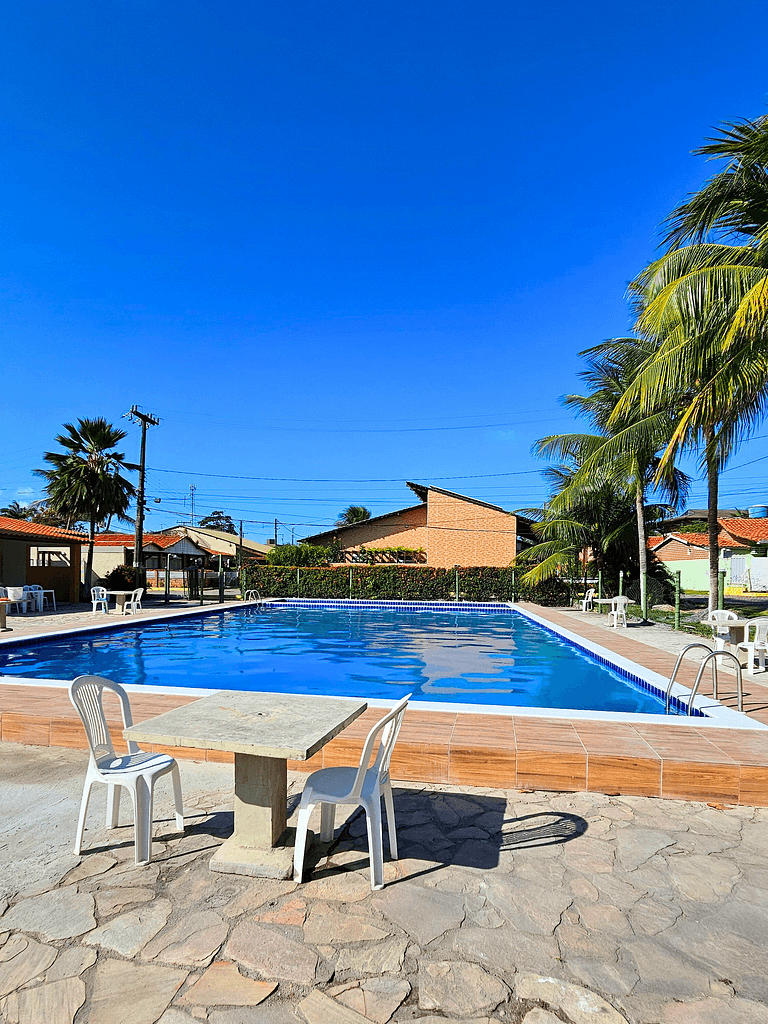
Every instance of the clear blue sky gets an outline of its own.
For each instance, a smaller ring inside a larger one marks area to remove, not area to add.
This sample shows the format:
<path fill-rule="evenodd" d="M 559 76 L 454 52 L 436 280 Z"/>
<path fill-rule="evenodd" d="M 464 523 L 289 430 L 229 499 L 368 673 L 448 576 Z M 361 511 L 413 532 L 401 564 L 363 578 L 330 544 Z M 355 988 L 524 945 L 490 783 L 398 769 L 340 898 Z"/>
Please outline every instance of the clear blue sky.
<path fill-rule="evenodd" d="M 192 483 L 199 512 L 222 507 L 238 519 L 292 523 L 300 536 L 332 521 L 348 503 L 366 504 L 376 515 L 413 501 L 404 480 L 431 482 L 513 508 L 540 502 L 547 492 L 529 448 L 536 437 L 571 427 L 558 396 L 577 387 L 578 350 L 629 330 L 625 285 L 654 254 L 662 217 L 713 168 L 689 152 L 722 120 L 766 113 L 768 12 L 765 2 L 540 3 L 463 0 L 384 2 L 85 3 L 32 1 L 6 8 L 2 43 L 3 366 L 0 504 L 40 495 L 32 471 L 64 421 L 99 414 L 116 421 L 134 402 L 163 418 L 149 436 L 150 529 L 177 521 Z M 723 476 L 723 505 L 768 498 L 752 476 L 765 462 Z M 768 454 L 768 439 L 756 438 L 733 459 L 734 467 Z M 138 430 L 131 426 L 124 450 L 138 458 Z M 245 532 L 262 540 L 271 529 L 254 521 Z M 705 489 L 698 483 L 691 502 L 703 505 Z M 298 480 L 225 479 L 202 474 Z"/>

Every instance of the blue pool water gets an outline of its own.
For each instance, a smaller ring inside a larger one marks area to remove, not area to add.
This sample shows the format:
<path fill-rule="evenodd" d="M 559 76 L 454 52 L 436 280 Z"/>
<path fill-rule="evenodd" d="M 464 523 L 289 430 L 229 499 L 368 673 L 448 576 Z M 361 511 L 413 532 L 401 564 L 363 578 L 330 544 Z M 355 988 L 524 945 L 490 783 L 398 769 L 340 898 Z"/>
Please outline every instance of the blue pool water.
<path fill-rule="evenodd" d="M 99 674 L 123 683 L 335 695 L 395 699 L 413 690 L 415 700 L 536 707 L 663 713 L 663 703 L 652 694 L 516 612 L 482 613 L 439 611 L 405 611 L 389 608 L 304 608 L 276 605 L 261 610 L 251 607 L 33 643 L 0 647 L 0 674 L 69 680 L 80 674 Z"/>

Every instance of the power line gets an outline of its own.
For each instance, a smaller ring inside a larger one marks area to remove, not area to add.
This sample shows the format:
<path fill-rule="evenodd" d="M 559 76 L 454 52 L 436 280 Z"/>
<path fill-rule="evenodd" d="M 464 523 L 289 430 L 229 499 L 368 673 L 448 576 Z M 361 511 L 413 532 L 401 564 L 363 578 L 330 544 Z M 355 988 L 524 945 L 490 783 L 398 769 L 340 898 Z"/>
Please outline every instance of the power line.
<path fill-rule="evenodd" d="M 395 478 L 283 478 L 227 474 L 209 473 L 152 467 L 147 468 L 153 472 L 221 479 L 249 480 L 265 482 L 331 483 L 398 483 L 403 484 L 406 479 L 402 476 Z M 461 476 L 435 476 L 430 479 L 443 480 L 458 480 L 481 479 L 527 475 L 537 475 L 543 472 L 543 468 L 529 471 L 517 471 L 502 473 L 465 475 Z"/>

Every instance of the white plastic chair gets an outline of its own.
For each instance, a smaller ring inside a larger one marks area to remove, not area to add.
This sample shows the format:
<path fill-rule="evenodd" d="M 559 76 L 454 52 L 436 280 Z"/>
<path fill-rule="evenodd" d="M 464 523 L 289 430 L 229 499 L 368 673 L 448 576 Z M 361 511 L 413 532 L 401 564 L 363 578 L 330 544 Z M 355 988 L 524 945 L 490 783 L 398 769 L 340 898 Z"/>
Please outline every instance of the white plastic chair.
<path fill-rule="evenodd" d="M 42 612 L 46 600 L 42 586 L 38 585 L 25 585 L 23 589 L 29 594 L 33 602 L 35 611 Z"/>
<path fill-rule="evenodd" d="M 595 596 L 595 589 L 588 589 L 584 597 L 581 601 L 581 611 L 585 612 L 593 609 L 593 600 Z"/>
<path fill-rule="evenodd" d="M 99 605 L 102 605 L 102 610 L 106 615 L 108 612 L 108 602 L 107 589 L 104 587 L 91 587 L 92 613 L 96 614 Z"/>
<path fill-rule="evenodd" d="M 754 676 L 754 660 L 758 659 L 761 671 L 765 671 L 766 655 L 768 651 L 768 618 L 749 619 L 745 627 L 744 640 L 737 645 L 737 651 L 745 651 L 747 655 L 747 672 L 750 676 Z M 750 641 L 750 633 L 754 628 L 754 637 Z"/>
<path fill-rule="evenodd" d="M 627 626 L 627 617 L 626 613 L 629 602 L 629 598 L 625 596 L 617 596 L 612 599 L 611 608 L 609 615 L 609 625 L 614 628 L 618 628 L 620 619 L 625 629 Z"/>
<path fill-rule="evenodd" d="M 364 808 L 366 815 L 372 889 L 383 889 L 383 848 L 381 806 L 382 795 L 385 802 L 388 827 L 390 852 L 393 859 L 398 859 L 393 798 L 389 770 L 391 756 L 411 694 L 409 694 L 373 727 L 367 737 L 358 767 L 328 767 L 312 773 L 307 780 L 302 794 L 296 831 L 294 859 L 294 879 L 300 883 L 302 879 L 308 822 L 313 809 L 319 802 L 321 806 L 321 840 L 331 842 L 334 832 L 335 810 L 336 804 L 357 804 Z M 378 747 L 372 766 L 368 766 L 378 740 Z"/>
<path fill-rule="evenodd" d="M 711 612 L 708 617 L 708 623 L 712 628 L 712 635 L 715 646 L 715 650 L 725 650 L 725 644 L 730 641 L 730 631 L 727 626 L 720 625 L 731 621 L 735 621 L 739 618 L 736 613 L 730 610 L 716 609 Z"/>
<path fill-rule="evenodd" d="M 183 807 L 180 775 L 176 761 L 170 755 L 142 751 L 134 741 L 128 740 L 128 755 L 116 755 L 103 710 L 103 693 L 105 689 L 113 691 L 120 700 L 124 728 L 133 725 L 128 695 L 119 684 L 99 676 L 79 676 L 69 686 L 70 699 L 83 722 L 90 751 L 90 755 L 75 838 L 74 853 L 80 855 L 87 812 L 92 786 L 96 781 L 108 785 L 107 799 L 106 828 L 116 828 L 118 823 L 121 787 L 127 788 L 131 794 L 134 812 L 136 864 L 148 863 L 151 859 L 154 784 L 157 779 L 168 773 L 172 775 L 177 830 L 184 831 Z"/>
<path fill-rule="evenodd" d="M 142 610 L 141 598 L 143 593 L 143 588 L 138 588 L 132 592 L 130 596 L 126 600 L 123 607 L 123 614 L 134 613 Z"/>
<path fill-rule="evenodd" d="M 10 586 L 6 588 L 6 595 L 11 605 L 14 605 L 22 614 L 26 614 L 28 606 L 34 603 L 35 599 L 27 592 L 23 586 Z"/>

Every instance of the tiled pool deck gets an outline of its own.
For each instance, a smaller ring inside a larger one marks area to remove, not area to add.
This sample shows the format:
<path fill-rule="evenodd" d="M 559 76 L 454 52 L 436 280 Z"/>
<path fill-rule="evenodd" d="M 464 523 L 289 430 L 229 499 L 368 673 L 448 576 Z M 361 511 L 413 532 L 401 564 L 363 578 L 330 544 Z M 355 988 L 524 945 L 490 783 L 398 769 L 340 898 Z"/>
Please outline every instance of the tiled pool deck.
<path fill-rule="evenodd" d="M 768 688 L 744 676 L 744 710 L 757 724 L 756 730 L 723 728 L 696 721 L 635 722 L 526 714 L 503 715 L 446 710 L 424 710 L 412 705 L 405 719 L 391 767 L 394 779 L 426 783 L 675 798 L 768 806 L 768 731 L 758 727 L 768 723 Z M 0 735 L 3 741 L 76 748 L 84 747 L 82 728 L 63 688 L 5 684 L 0 686 Z M 563 628 L 668 678 L 675 661 L 674 651 L 634 639 L 635 630 L 609 631 L 600 616 L 583 616 L 576 612 L 521 605 L 557 628 Z M 310 761 L 289 765 L 300 772 L 357 761 L 364 737 L 381 712 L 373 707 Z M 196 699 L 188 695 L 132 694 L 132 709 L 137 722 Z M 73 619 L 91 618 L 80 614 L 19 622 L 19 633 L 54 632 L 74 628 Z M 232 757 L 221 752 L 173 748 L 174 756 L 224 762 Z M 694 682 L 694 666 L 684 665 L 678 680 L 688 687 Z M 727 695 L 722 702 L 735 707 L 735 699 Z M 114 722 L 116 739 L 121 735 L 117 717 Z M 722 689 L 730 693 L 727 676 Z M 153 618 L 150 610 L 141 617 Z"/>

